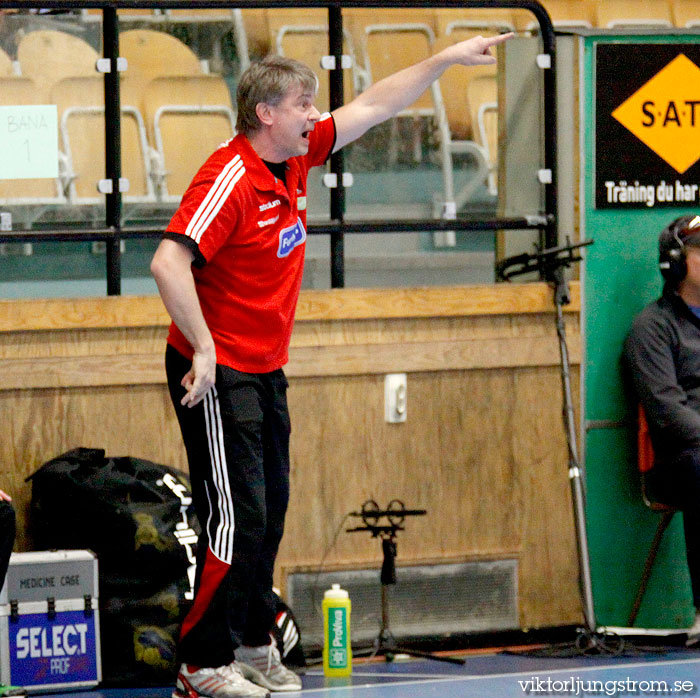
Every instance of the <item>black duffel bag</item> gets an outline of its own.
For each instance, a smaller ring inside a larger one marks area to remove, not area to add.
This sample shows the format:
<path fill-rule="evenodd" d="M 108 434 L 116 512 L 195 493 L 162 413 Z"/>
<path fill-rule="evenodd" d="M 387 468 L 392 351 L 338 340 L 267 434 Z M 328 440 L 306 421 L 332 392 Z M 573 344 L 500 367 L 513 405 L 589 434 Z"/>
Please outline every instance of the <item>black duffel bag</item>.
<path fill-rule="evenodd" d="M 46 463 L 27 479 L 32 481 L 30 527 L 35 549 L 90 549 L 98 556 L 99 571 L 103 675 L 106 683 L 134 683 L 154 685 L 171 682 L 176 675 L 175 640 L 181 623 L 191 605 L 194 584 L 196 544 L 199 528 L 192 503 L 189 481 L 185 474 L 173 468 L 132 457 L 107 458 L 101 449 L 77 448 Z"/>

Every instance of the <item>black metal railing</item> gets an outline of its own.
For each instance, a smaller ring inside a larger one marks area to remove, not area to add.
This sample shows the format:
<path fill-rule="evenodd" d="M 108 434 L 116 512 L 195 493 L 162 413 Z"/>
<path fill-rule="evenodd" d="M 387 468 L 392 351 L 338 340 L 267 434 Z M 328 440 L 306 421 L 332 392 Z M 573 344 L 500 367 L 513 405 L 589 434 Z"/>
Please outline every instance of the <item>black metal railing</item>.
<path fill-rule="evenodd" d="M 86 0 L 0 0 L 0 9 L 101 9 L 103 13 L 102 32 L 103 57 L 111 60 L 112 69 L 105 73 L 105 179 L 111 182 L 111 192 L 105 194 L 105 227 L 59 228 L 0 233 L 0 242 L 69 241 L 102 241 L 106 243 L 107 295 L 119 295 L 121 291 L 121 241 L 125 239 L 161 237 L 162 229 L 151 226 L 130 226 L 125 230 L 122 225 L 120 124 L 120 91 L 116 60 L 119 56 L 119 23 L 116 10 L 145 9 L 299 8 L 327 8 L 329 17 L 329 54 L 336 57 L 336 67 L 330 71 L 330 108 L 334 109 L 343 104 L 344 80 L 341 58 L 343 51 L 343 8 L 426 8 L 423 0 L 285 0 Z M 344 287 L 344 238 L 345 234 L 458 231 L 539 230 L 541 244 L 547 249 L 557 244 L 556 219 L 557 203 L 555 53 L 555 36 L 550 17 L 544 7 L 535 0 L 429 0 L 428 6 L 438 8 L 497 8 L 529 10 L 538 21 L 544 56 L 549 55 L 550 66 L 544 71 L 543 88 L 544 137 L 543 169 L 551 172 L 551 181 L 544 184 L 544 210 L 541 215 L 482 219 L 438 219 L 387 221 L 346 221 L 345 216 L 345 190 L 343 186 L 344 159 L 342 150 L 333 154 L 330 161 L 331 172 L 336 174 L 338 184 L 330 193 L 330 222 L 308 225 L 308 234 L 330 235 L 331 287 Z"/>

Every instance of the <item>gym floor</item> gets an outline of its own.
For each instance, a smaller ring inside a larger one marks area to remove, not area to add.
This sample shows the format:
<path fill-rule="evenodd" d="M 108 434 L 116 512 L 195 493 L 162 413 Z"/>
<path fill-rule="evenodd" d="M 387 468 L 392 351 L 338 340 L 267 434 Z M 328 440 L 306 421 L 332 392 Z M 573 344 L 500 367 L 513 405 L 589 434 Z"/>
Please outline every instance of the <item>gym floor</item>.
<path fill-rule="evenodd" d="M 380 661 L 356 663 L 351 677 L 344 679 L 325 679 L 320 667 L 309 668 L 303 678 L 303 691 L 287 695 L 313 696 L 317 698 L 479 698 L 516 698 L 528 695 L 615 696 L 697 695 L 700 685 L 700 650 L 680 648 L 645 650 L 634 648 L 619 655 L 535 656 L 530 653 L 507 652 L 477 653 L 464 655 L 465 665 L 457 665 L 431 660 L 398 659 L 391 663 Z M 165 687 L 137 689 L 102 689 L 85 692 L 50 694 L 58 698 L 170 698 L 172 688 Z"/>

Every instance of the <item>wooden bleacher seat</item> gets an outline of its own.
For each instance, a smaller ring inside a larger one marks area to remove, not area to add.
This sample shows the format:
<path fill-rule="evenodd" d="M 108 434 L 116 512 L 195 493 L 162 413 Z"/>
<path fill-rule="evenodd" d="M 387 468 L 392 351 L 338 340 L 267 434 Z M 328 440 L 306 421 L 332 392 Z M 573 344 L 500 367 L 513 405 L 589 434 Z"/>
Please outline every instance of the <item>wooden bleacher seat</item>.
<path fill-rule="evenodd" d="M 232 30 L 240 72 L 244 71 L 250 64 L 250 56 L 248 38 L 243 20 L 242 10 L 238 8 L 224 8 L 202 9 L 192 7 L 185 9 L 164 9 L 163 13 L 166 20 L 172 23 L 182 23 L 199 25 L 204 24 L 208 25 L 206 31 L 212 42 L 212 59 L 215 64 L 220 65 L 222 61 L 222 39 Z"/>
<path fill-rule="evenodd" d="M 0 77 L 9 77 L 14 75 L 14 68 L 12 59 L 10 57 L 4 50 L 0 49 Z"/>
<path fill-rule="evenodd" d="M 587 0 L 547 0 L 543 3 L 551 19 L 554 28 L 563 30 L 567 29 L 588 28 L 593 27 L 596 21 L 595 6 Z M 518 29 L 529 31 L 537 30 L 539 25 L 532 14 L 528 12 L 529 16 L 525 22 L 517 22 Z"/>
<path fill-rule="evenodd" d="M 643 408 L 639 404 L 638 411 L 637 454 L 637 465 L 640 476 L 642 496 L 644 503 L 650 510 L 660 513 L 661 517 L 646 560 L 642 576 L 628 621 L 628 627 L 632 627 L 635 621 L 645 593 L 651 573 L 663 536 L 675 514 L 679 509 L 673 505 L 659 501 L 650 494 L 647 481 L 648 475 L 655 463 L 655 455 L 649 432 L 648 423 Z"/>
<path fill-rule="evenodd" d="M 700 26 L 700 0 L 673 0 L 672 9 L 673 17 L 675 26 L 681 28 L 695 28 Z"/>
<path fill-rule="evenodd" d="M 428 57 L 433 53 L 435 37 L 432 25 L 423 22 L 377 23 L 364 24 L 364 19 L 361 25 L 363 65 L 365 79 L 370 84 Z M 449 130 L 439 82 L 435 81 L 417 100 L 399 113 L 391 123 L 392 127 L 397 123 L 397 119 L 411 119 L 413 123 L 413 160 L 418 163 L 422 160 L 421 127 L 421 117 L 429 117 L 440 132 L 440 157 L 443 176 L 443 198 L 445 202 L 454 202 L 454 182 Z M 390 141 L 387 157 L 389 163 L 395 162 L 397 155 L 396 148 L 397 138 L 396 134 Z M 377 19 L 381 20 L 385 12 L 376 12 Z M 410 18 L 420 17 L 420 14 L 411 12 Z M 356 27 L 352 35 L 357 36 L 359 32 Z M 358 13 L 354 20 L 359 20 L 362 15 Z"/>
<path fill-rule="evenodd" d="M 48 95 L 51 86 L 63 78 L 96 75 L 96 61 L 100 56 L 92 46 L 82 39 L 66 32 L 54 30 L 37 30 L 28 33 L 21 38 L 18 45 L 17 54 L 22 76 L 33 79 L 41 95 Z"/>
<path fill-rule="evenodd" d="M 474 35 L 489 35 L 516 30 L 516 15 L 514 10 L 499 8 L 490 9 L 474 8 L 453 9 L 449 8 L 440 8 L 435 10 L 436 35 L 439 37 L 449 35 L 457 28 L 464 32 L 471 30 Z M 532 16 L 528 11 L 527 15 Z"/>
<path fill-rule="evenodd" d="M 203 9 L 194 7 L 183 9 L 164 9 L 163 13 L 168 20 L 178 22 L 188 22 L 192 21 L 203 22 L 230 21 L 233 17 L 233 10 L 228 8 L 207 8 Z"/>
<path fill-rule="evenodd" d="M 460 139 L 473 139 L 475 134 L 467 99 L 467 82 L 482 75 L 495 76 L 498 68 L 495 64 L 487 66 L 471 66 L 466 69 L 462 66 L 451 66 L 440 79 L 440 85 L 446 112 L 453 137 Z M 469 39 L 480 34 L 484 36 L 494 35 L 503 31 L 509 31 L 508 25 L 502 25 L 485 31 L 454 18 L 441 27 L 443 31 L 437 40 L 435 47 L 436 52 L 450 44 Z"/>
<path fill-rule="evenodd" d="M 457 209 L 469 201 L 476 189 L 490 173 L 492 168 L 488 156 L 488 151 L 481 143 L 477 121 L 473 120 L 468 98 L 468 84 L 479 76 L 490 76 L 495 80 L 498 68 L 495 64 L 487 66 L 451 66 L 441 77 L 439 82 L 450 134 L 450 149 L 453 154 L 462 153 L 471 154 L 477 165 L 477 169 L 467 185 L 459 192 L 454 193 Z M 500 15 L 500 24 L 489 29 L 477 27 L 445 14 L 438 18 L 438 26 L 444 33 L 438 37 L 435 46 L 436 53 L 449 44 L 468 39 L 480 34 L 486 36 L 502 31 L 509 31 L 512 27 L 504 22 L 510 19 L 509 15 Z M 495 195 L 495 178 L 490 177 L 490 192 Z M 450 18 L 447 23 L 441 21 Z"/>
<path fill-rule="evenodd" d="M 159 170 L 155 174 L 158 181 L 157 190 L 161 199 L 167 201 L 177 201 L 185 191 L 196 171 L 213 151 L 223 142 L 231 138 L 235 131 L 235 116 L 228 87 L 223 78 L 213 75 L 195 76 L 163 76 L 149 82 L 143 96 L 144 115 L 159 159 Z"/>
<path fill-rule="evenodd" d="M 304 8 L 284 7 L 282 8 L 271 8 L 267 10 L 266 19 L 266 23 L 269 33 L 269 40 L 270 46 L 274 46 L 279 28 L 288 25 L 328 25 L 328 10 L 325 8 Z"/>
<path fill-rule="evenodd" d="M 475 145 L 473 141 L 454 139 L 451 134 L 441 90 L 442 81 L 435 81 L 411 106 L 399 113 L 398 118 L 411 118 L 418 126 L 420 117 L 431 117 L 439 133 L 440 162 L 443 178 L 443 201 L 446 211 L 465 204 L 488 171 L 482 149 Z M 436 15 L 432 11 L 429 16 L 419 12 L 403 13 L 407 18 L 416 19 L 427 16 L 432 18 L 432 24 L 421 22 L 363 24 L 373 13 L 364 10 L 353 14 L 354 21 L 362 20 L 362 54 L 364 58 L 364 71 L 368 81 L 373 82 L 425 58 L 433 53 L 437 47 L 433 29 Z M 477 159 L 477 171 L 472 183 L 461 192 L 459 197 L 455 196 L 453 156 L 457 152 L 470 154 Z M 420 161 L 420 132 L 416 128 L 414 142 L 414 160 Z M 379 19 L 386 17 L 383 12 L 379 13 Z M 356 28 L 353 32 L 354 36 L 359 34 Z"/>
<path fill-rule="evenodd" d="M 489 189 L 492 194 L 497 193 L 497 183 L 496 170 L 498 162 L 499 135 L 498 130 L 498 92 L 496 75 L 483 74 L 470 79 L 467 85 L 467 101 L 474 132 L 474 139 L 484 150 L 489 172 Z"/>
<path fill-rule="evenodd" d="M 670 6 L 666 0 L 647 0 L 643 2 L 636 0 L 604 0 L 595 5 L 596 21 L 596 27 L 613 29 L 652 27 L 673 27 L 673 19 Z"/>
<path fill-rule="evenodd" d="M 434 40 L 436 32 L 436 19 L 435 10 L 431 8 L 417 8 L 413 7 L 399 9 L 377 8 L 368 9 L 364 8 L 349 8 L 343 10 L 344 28 L 350 32 L 360 63 L 366 62 L 366 53 L 365 49 L 367 36 L 366 28 L 371 25 L 404 25 L 408 24 L 423 25 L 427 27 Z"/>
<path fill-rule="evenodd" d="M 53 85 L 50 96 L 51 102 L 57 105 L 62 149 L 66 155 L 70 174 L 69 200 L 74 204 L 96 204 L 103 200 L 97 189 L 97 182 L 105 177 L 104 90 L 104 79 L 99 76 L 89 77 L 67 78 Z M 120 85 L 122 176 L 129 180 L 129 191 L 124 194 L 124 202 L 155 202 L 154 187 L 150 173 L 149 153 L 144 122 L 138 107 L 139 101 L 138 83 L 122 76 Z"/>
<path fill-rule="evenodd" d="M 59 179 L 42 179 L 22 179 L 0 180 L 0 204 L 9 206 L 14 205 L 51 205 L 66 204 L 66 199 Z M 11 76 L 13 77 L 0 77 L 0 106 L 31 105 L 46 103 L 33 80 L 23 77 Z"/>
<path fill-rule="evenodd" d="M 270 41 L 270 34 L 268 22 L 268 10 L 265 8 L 247 8 L 241 10 L 241 18 L 247 39 L 249 54 L 252 56 L 263 56 L 270 52 L 271 48 Z"/>
<path fill-rule="evenodd" d="M 126 9 L 118 9 L 117 14 L 120 22 L 161 22 L 163 18 L 162 10 L 158 9 L 146 9 L 128 8 Z M 103 14 L 102 9 L 83 9 L 81 12 L 84 21 L 100 21 Z"/>
<path fill-rule="evenodd" d="M 277 28 L 274 42 L 276 53 L 296 59 L 306 64 L 315 72 L 318 79 L 318 90 L 315 103 L 320 112 L 323 113 L 330 110 L 329 71 L 321 67 L 320 62 L 321 57 L 328 54 L 328 29 L 327 24 L 291 24 L 282 24 Z M 357 61 L 350 33 L 345 33 L 344 48 L 344 53 L 350 56 L 354 66 L 344 74 L 344 103 L 350 102 L 360 89 L 359 72 L 356 65 Z"/>
<path fill-rule="evenodd" d="M 198 57 L 188 46 L 174 36 L 161 31 L 146 29 L 132 29 L 120 34 L 120 54 L 127 59 L 130 76 L 138 78 L 145 82 L 161 76 L 176 75 L 199 75 L 203 73 L 202 66 Z"/>
<path fill-rule="evenodd" d="M 431 27 L 424 23 L 405 22 L 407 23 L 389 24 L 381 23 L 365 25 L 362 49 L 364 60 L 364 70 L 370 83 L 376 82 L 389 75 L 428 57 L 432 54 L 435 36 Z M 437 107 L 429 88 L 411 105 L 397 116 L 401 117 L 435 116 Z"/>

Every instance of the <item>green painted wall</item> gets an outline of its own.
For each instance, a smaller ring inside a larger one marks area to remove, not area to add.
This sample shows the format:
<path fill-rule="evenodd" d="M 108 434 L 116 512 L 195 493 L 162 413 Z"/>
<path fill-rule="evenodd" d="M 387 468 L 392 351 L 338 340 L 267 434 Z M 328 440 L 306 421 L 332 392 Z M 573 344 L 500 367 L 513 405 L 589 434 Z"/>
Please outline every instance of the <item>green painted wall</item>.
<path fill-rule="evenodd" d="M 649 302 L 659 295 L 662 285 L 657 266 L 657 241 L 659 232 L 671 220 L 692 210 L 679 208 L 635 210 L 594 209 L 595 123 L 595 47 L 598 42 L 645 43 L 698 43 L 700 36 L 647 36 L 599 36 L 582 38 L 583 58 L 581 76 L 583 151 L 582 227 L 584 236 L 595 241 L 587 250 L 583 268 L 584 394 L 584 450 L 587 475 L 587 521 L 596 618 L 600 625 L 626 625 L 646 557 L 659 517 L 645 508 L 641 499 L 636 463 L 635 407 L 623 388 L 620 369 L 621 346 L 633 317 Z M 688 627 L 693 614 L 683 540 L 681 515 L 677 515 L 665 537 L 636 625 L 640 627 Z M 611 423 L 606 427 L 597 427 L 588 423 L 601 420 Z"/>

